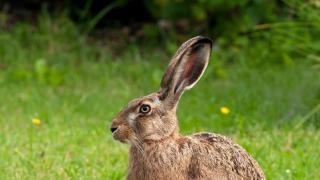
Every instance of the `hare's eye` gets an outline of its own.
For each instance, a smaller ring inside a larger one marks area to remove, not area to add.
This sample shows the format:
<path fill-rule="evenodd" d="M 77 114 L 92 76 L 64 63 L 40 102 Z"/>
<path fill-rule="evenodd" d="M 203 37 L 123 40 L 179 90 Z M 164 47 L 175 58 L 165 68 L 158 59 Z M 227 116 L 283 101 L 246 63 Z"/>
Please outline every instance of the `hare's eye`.
<path fill-rule="evenodd" d="M 140 113 L 145 114 L 149 113 L 151 109 L 150 105 L 144 104 L 142 105 L 141 106 L 139 112 Z"/>

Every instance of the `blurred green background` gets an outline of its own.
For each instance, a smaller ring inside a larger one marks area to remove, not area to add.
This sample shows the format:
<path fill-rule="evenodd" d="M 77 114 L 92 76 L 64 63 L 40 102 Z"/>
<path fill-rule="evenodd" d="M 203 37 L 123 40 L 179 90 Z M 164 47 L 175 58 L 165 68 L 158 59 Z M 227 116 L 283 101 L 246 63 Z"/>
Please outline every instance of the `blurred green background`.
<path fill-rule="evenodd" d="M 163 73 L 171 57 L 182 42 L 196 35 L 210 36 L 214 41 L 213 52 L 209 66 L 203 77 L 193 89 L 184 94 L 179 105 L 178 114 L 182 134 L 188 134 L 200 131 L 216 132 L 230 137 L 250 152 L 262 167 L 268 179 L 318 179 L 320 175 L 320 145 L 320 2 L 316 0 L 241 0 L 237 1 L 207 0 L 186 1 L 180 0 L 149 0 L 139 1 L 129 0 L 111 1 L 91 0 L 83 1 L 66 0 L 51 1 L 31 0 L 17 1 L 4 0 L 0 1 L 0 179 L 124 179 L 127 172 L 128 146 L 113 140 L 108 128 L 112 118 L 131 99 L 157 90 Z M 222 107 L 229 109 L 230 113 L 223 113 Z"/>

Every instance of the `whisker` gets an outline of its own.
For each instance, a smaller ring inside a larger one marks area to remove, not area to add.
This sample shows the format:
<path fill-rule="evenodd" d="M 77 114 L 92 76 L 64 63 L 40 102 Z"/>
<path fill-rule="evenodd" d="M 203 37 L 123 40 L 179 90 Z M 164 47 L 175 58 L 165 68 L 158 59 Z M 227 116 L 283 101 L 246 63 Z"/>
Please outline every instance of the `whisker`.
<path fill-rule="evenodd" d="M 133 136 L 132 139 L 132 141 L 135 147 L 141 152 L 144 157 L 145 157 L 145 154 L 142 146 L 142 142 L 139 140 L 141 139 L 139 139 L 135 136 Z"/>
<path fill-rule="evenodd" d="M 144 150 L 143 147 L 143 143 L 140 139 L 140 137 L 139 139 L 136 135 L 135 138 L 139 147 L 141 148 L 141 151 L 146 162 L 146 164 L 150 164 L 149 159 L 147 156 L 147 155 Z"/>

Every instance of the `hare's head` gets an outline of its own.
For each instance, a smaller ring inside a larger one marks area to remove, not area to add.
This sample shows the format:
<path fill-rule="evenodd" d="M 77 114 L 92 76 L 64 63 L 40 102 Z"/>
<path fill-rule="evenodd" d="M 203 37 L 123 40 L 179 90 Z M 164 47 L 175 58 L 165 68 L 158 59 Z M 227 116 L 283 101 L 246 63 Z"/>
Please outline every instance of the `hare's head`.
<path fill-rule="evenodd" d="M 162 79 L 159 91 L 143 97 L 132 100 L 117 116 L 112 122 L 111 129 L 114 139 L 124 142 L 135 144 L 138 141 L 154 140 L 155 141 L 163 139 L 171 135 L 178 130 L 178 124 L 176 116 L 176 110 L 177 104 L 181 96 L 184 91 L 193 87 L 200 78 L 206 68 L 207 67 L 212 46 L 212 42 L 209 38 L 197 36 L 184 43 L 177 51 L 170 63 Z"/>

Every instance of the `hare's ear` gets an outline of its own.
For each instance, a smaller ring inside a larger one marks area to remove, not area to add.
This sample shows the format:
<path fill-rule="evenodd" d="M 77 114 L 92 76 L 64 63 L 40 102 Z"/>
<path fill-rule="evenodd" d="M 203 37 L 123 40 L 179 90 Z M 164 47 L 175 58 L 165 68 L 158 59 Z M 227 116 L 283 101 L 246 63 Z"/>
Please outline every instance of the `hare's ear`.
<path fill-rule="evenodd" d="M 200 36 L 197 36 L 183 43 L 174 56 L 171 61 L 162 79 L 160 93 L 160 98 L 173 100 L 174 103 L 178 101 L 180 97 L 184 90 L 192 88 L 195 85 L 202 75 L 208 64 L 212 47 L 212 41 L 208 38 Z"/>

